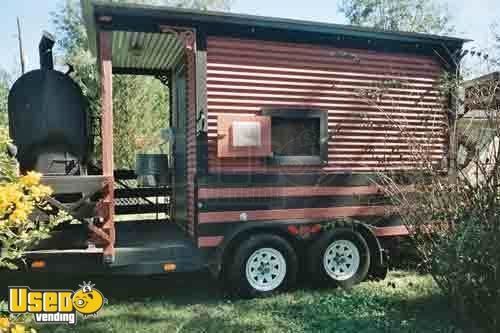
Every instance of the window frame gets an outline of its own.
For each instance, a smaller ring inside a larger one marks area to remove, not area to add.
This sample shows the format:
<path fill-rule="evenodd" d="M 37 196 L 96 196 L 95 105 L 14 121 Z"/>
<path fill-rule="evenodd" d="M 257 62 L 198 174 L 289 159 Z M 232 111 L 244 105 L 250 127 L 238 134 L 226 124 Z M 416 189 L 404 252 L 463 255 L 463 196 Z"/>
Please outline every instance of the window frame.
<path fill-rule="evenodd" d="M 319 148 L 319 155 L 275 155 L 274 153 L 267 159 L 270 164 L 274 165 L 303 166 L 307 165 L 316 166 L 322 166 L 328 164 L 328 143 L 329 139 L 328 126 L 328 112 L 325 110 L 310 108 L 282 108 L 278 109 L 266 109 L 262 110 L 262 116 L 269 116 L 271 120 L 271 141 L 272 139 L 272 118 L 275 117 L 291 119 L 302 119 L 315 118 L 320 120 L 320 131 L 319 135 L 320 139 Z"/>

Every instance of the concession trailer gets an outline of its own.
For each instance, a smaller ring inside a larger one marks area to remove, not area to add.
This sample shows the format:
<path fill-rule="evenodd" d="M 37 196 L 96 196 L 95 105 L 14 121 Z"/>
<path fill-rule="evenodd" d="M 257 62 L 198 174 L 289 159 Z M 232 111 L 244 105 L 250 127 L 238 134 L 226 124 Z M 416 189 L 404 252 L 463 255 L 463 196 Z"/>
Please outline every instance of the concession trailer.
<path fill-rule="evenodd" d="M 91 52 L 96 56 L 100 74 L 100 118 L 94 120 L 80 88 L 69 76 L 53 69 L 51 50 L 55 39 L 46 33 L 40 43 L 41 69 L 25 74 L 14 85 L 9 98 L 10 130 L 19 151 L 18 158 L 22 171 L 34 169 L 44 173 L 43 181 L 56 191 L 50 201 L 56 208 L 65 210 L 82 223 L 64 225 L 27 254 L 30 271 L 78 271 L 129 274 L 155 274 L 208 268 L 231 289 L 242 296 L 264 295 L 293 286 L 299 271 L 316 283 L 350 286 L 370 277 L 383 278 L 387 272 L 385 243 L 408 232 L 396 217 L 385 214 L 389 203 L 374 181 L 380 172 L 409 173 L 420 164 L 411 155 L 411 145 L 403 136 L 402 127 L 432 153 L 432 163 L 446 171 L 448 160 L 448 110 L 451 98 L 440 93 L 440 77 L 458 70 L 453 57 L 460 53 L 465 40 L 432 35 L 386 31 L 349 26 L 245 15 L 81 0 Z M 171 149 L 164 154 L 138 154 L 134 171 L 114 168 L 113 143 L 122 139 L 113 135 L 113 77 L 124 74 L 155 76 L 168 89 L 170 118 L 161 134 Z M 100 154 L 92 156 L 93 143 L 99 142 Z M 149 219 L 137 217 L 146 212 Z"/>

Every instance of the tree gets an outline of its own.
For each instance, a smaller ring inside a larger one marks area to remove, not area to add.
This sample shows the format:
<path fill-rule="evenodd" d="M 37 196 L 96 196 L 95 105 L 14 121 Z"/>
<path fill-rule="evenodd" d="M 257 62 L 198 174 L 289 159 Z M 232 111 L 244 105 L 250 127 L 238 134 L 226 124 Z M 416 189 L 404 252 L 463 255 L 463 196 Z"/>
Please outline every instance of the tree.
<path fill-rule="evenodd" d="M 162 1 L 167 5 L 185 8 L 192 8 L 202 10 L 229 10 L 231 6 L 232 0 L 174 0 L 168 1 Z"/>
<path fill-rule="evenodd" d="M 447 34 L 453 31 L 453 27 L 450 23 L 450 15 L 446 6 L 437 4 L 431 0 L 343 0 L 339 6 L 339 10 L 346 16 L 350 24 L 388 30 L 430 33 L 443 34 Z"/>
<path fill-rule="evenodd" d="M 124 75 L 114 76 L 113 84 L 114 96 L 114 117 L 115 137 L 114 156 L 116 168 L 133 168 L 135 163 L 135 153 L 143 147 L 142 142 L 155 142 L 154 138 L 159 136 L 160 129 L 168 126 L 169 111 L 167 89 L 157 80 L 151 77 Z M 95 118 L 99 116 L 99 88 L 98 71 L 95 60 L 88 48 L 88 41 L 78 1 L 74 0 L 63 0 L 57 12 L 52 13 L 52 20 L 56 30 L 56 36 L 58 40 L 58 52 L 62 61 L 71 64 L 75 70 L 71 75 L 82 88 L 84 94 L 90 102 L 90 112 Z M 227 10 L 230 5 L 230 0 L 141 0 L 131 1 L 121 0 L 116 2 L 127 3 L 131 2 L 154 5 L 164 5 L 205 10 L 212 9 Z M 100 151 L 100 143 L 96 137 L 95 148 L 96 156 Z"/>
<path fill-rule="evenodd" d="M 8 73 L 2 69 L 0 69 L 0 127 L 6 127 L 8 124 L 8 96 L 9 92 L 10 80 Z"/>
<path fill-rule="evenodd" d="M 495 59 L 493 60 L 497 69 L 500 69 L 500 21 L 496 22 L 492 25 L 493 36 L 494 38 L 494 57 Z"/>
<path fill-rule="evenodd" d="M 122 2 L 133 3 L 137 3 L 153 5 L 160 5 L 174 7 L 185 8 L 189 8 L 201 10 L 229 10 L 232 4 L 232 0 L 122 0 Z"/>

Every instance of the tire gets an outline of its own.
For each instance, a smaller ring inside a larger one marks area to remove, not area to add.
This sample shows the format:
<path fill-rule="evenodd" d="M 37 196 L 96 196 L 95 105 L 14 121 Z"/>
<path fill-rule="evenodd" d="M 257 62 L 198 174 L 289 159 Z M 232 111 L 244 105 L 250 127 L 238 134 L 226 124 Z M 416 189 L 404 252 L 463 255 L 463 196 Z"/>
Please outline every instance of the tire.
<path fill-rule="evenodd" d="M 236 250 L 234 258 L 230 264 L 227 273 L 227 280 L 231 289 L 232 294 L 241 297 L 247 298 L 268 296 L 277 292 L 287 290 L 295 284 L 297 276 L 298 266 L 298 260 L 295 252 L 291 245 L 284 239 L 280 236 L 269 234 L 261 234 L 252 236 L 242 243 Z"/>
<path fill-rule="evenodd" d="M 370 266 L 370 252 L 366 241 L 359 233 L 351 229 L 345 228 L 337 228 L 326 232 L 319 237 L 311 246 L 308 250 L 308 272 L 312 280 L 316 285 L 325 286 L 340 286 L 344 288 L 349 288 L 363 281 L 367 276 Z"/>

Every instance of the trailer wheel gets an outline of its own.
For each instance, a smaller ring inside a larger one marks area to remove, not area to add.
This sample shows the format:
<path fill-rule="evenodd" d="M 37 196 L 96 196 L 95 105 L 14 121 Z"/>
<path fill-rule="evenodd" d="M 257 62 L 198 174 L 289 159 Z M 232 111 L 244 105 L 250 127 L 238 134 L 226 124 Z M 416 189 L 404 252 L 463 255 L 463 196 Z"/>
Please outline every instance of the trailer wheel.
<path fill-rule="evenodd" d="M 312 279 L 317 283 L 321 285 L 340 286 L 345 288 L 349 288 L 365 279 L 368 273 L 370 265 L 370 254 L 368 245 L 364 238 L 357 232 L 351 229 L 345 228 L 337 228 L 326 232 L 317 240 L 312 244 L 308 251 L 308 257 L 309 273 Z"/>
<path fill-rule="evenodd" d="M 248 298 L 253 297 L 267 296 L 276 292 L 285 290 L 292 286 L 296 280 L 298 268 L 298 261 L 294 250 L 290 244 L 284 239 L 276 235 L 266 234 L 261 234 L 252 236 L 241 244 L 236 250 L 236 253 L 227 273 L 230 286 L 235 295 Z"/>

